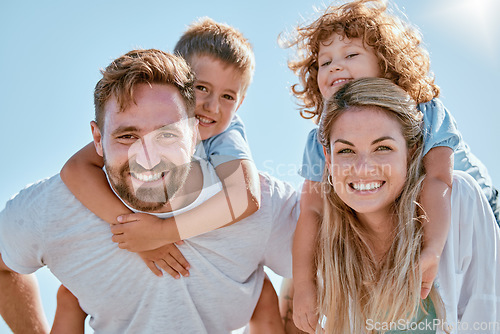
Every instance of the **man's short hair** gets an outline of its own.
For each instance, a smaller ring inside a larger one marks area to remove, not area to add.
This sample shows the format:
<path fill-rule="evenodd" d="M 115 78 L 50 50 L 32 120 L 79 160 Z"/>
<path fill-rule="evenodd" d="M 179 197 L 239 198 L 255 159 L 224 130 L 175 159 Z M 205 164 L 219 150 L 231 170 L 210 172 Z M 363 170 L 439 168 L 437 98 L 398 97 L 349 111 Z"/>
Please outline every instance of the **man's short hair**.
<path fill-rule="evenodd" d="M 191 64 L 194 56 L 210 56 L 226 64 L 234 66 L 241 74 L 245 78 L 244 88 L 245 92 L 252 80 L 255 67 L 255 57 L 251 45 L 241 32 L 234 28 L 226 24 L 216 22 L 208 17 L 204 17 L 192 23 L 182 35 L 174 48 L 174 53 L 178 54 Z"/>
<path fill-rule="evenodd" d="M 185 104 L 188 117 L 193 117 L 195 106 L 194 83 L 194 75 L 190 68 L 182 57 L 176 56 L 159 50 L 153 49 L 144 50 L 138 49 L 129 52 L 116 59 L 102 71 L 103 78 L 96 84 L 94 93 L 95 115 L 95 120 L 99 128 L 103 130 L 105 114 L 105 104 L 111 98 L 115 96 L 122 112 L 130 103 L 135 103 L 133 95 L 136 84 L 164 84 L 176 86 Z"/>

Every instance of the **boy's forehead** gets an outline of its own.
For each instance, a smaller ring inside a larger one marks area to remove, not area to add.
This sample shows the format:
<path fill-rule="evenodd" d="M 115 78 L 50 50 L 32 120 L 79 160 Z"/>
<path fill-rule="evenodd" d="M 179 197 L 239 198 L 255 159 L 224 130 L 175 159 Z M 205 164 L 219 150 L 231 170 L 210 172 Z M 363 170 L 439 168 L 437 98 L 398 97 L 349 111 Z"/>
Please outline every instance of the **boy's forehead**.
<path fill-rule="evenodd" d="M 190 60 L 190 65 L 195 74 L 198 79 L 204 72 L 213 71 L 217 67 L 222 68 L 224 71 L 229 69 L 232 74 L 233 79 L 240 82 L 242 87 L 247 87 L 249 83 L 250 79 L 249 74 L 235 65 L 221 59 L 220 58 L 210 54 L 198 54 L 192 56 Z M 211 78 L 204 78 L 205 80 L 209 79 L 213 80 L 217 80 L 217 76 Z"/>

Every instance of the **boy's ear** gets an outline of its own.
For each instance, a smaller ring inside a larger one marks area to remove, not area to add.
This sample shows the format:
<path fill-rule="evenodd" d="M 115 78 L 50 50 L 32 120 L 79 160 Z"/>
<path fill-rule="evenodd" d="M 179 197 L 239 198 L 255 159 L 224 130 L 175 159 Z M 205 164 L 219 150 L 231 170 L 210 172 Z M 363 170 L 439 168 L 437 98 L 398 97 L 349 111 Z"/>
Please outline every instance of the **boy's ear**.
<path fill-rule="evenodd" d="M 243 95 L 241 98 L 239 103 L 236 109 L 236 111 L 237 111 L 243 102 L 246 96 L 247 95 Z"/>
<path fill-rule="evenodd" d="M 91 121 L 90 126 L 91 124 L 91 129 L 94 142 L 94 144 L 96 151 L 99 156 L 103 157 L 102 138 L 101 132 L 95 121 Z"/>

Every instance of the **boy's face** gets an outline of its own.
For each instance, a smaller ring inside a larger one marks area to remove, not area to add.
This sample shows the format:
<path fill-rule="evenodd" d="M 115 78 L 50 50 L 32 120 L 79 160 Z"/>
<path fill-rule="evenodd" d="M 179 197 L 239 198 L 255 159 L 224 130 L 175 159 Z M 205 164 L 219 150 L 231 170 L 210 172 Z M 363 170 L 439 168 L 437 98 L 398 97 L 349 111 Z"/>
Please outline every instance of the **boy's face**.
<path fill-rule="evenodd" d="M 202 55 L 193 57 L 191 61 L 191 66 L 196 76 L 195 86 L 196 102 L 195 116 L 199 121 L 199 132 L 202 140 L 204 140 L 221 133 L 227 129 L 234 115 L 244 99 L 245 78 L 240 71 L 233 66 L 225 63 L 210 56 Z"/>
<path fill-rule="evenodd" d="M 318 56 L 318 69 L 317 80 L 319 88 L 323 98 L 327 99 L 337 92 L 342 85 L 349 81 L 360 78 L 369 77 L 382 77 L 382 72 L 378 60 L 373 48 L 364 45 L 362 39 L 358 38 L 348 39 L 334 33 L 330 38 L 320 44 Z"/>

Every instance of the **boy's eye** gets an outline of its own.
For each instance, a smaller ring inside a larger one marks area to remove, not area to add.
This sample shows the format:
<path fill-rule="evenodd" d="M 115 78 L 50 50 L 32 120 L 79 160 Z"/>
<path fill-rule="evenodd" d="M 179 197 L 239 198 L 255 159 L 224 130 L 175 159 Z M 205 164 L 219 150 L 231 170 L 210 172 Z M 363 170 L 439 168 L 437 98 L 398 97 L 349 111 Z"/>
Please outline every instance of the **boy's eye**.
<path fill-rule="evenodd" d="M 198 90 L 205 92 L 207 91 L 207 88 L 205 86 L 201 85 L 197 85 L 194 87 Z"/>
<path fill-rule="evenodd" d="M 230 100 L 234 100 L 236 99 L 232 96 L 228 94 L 224 94 L 223 97 L 225 99 Z"/>
<path fill-rule="evenodd" d="M 360 54 L 357 53 L 353 53 L 349 54 L 345 57 L 349 59 L 350 58 L 356 57 L 356 56 Z"/>

